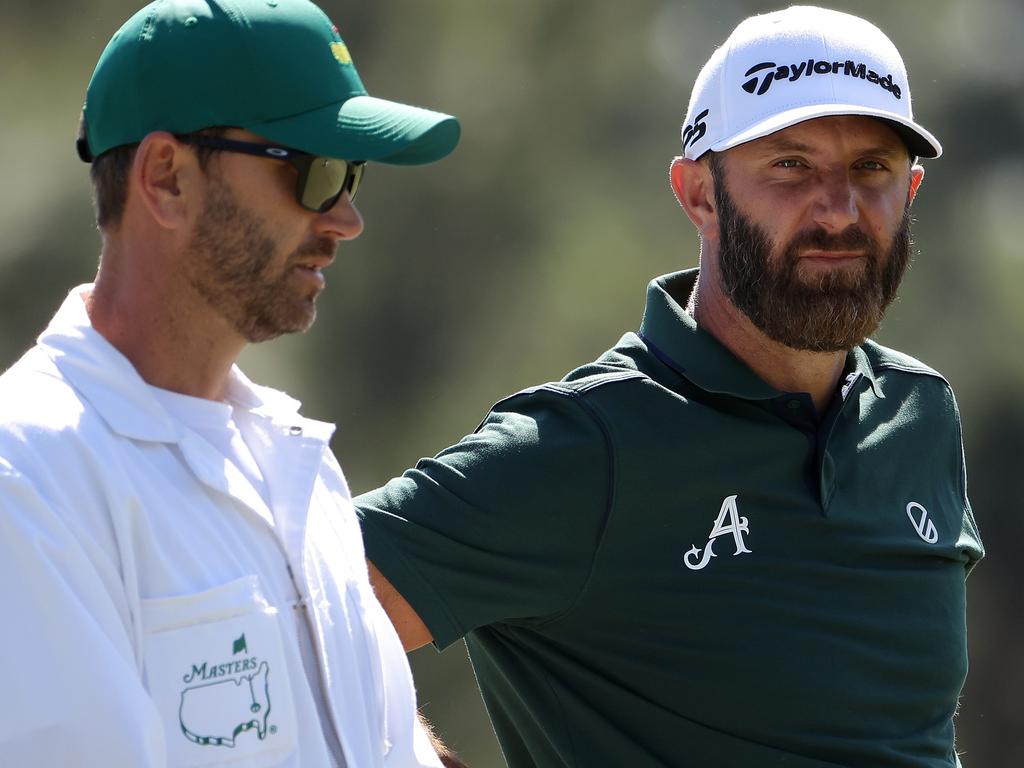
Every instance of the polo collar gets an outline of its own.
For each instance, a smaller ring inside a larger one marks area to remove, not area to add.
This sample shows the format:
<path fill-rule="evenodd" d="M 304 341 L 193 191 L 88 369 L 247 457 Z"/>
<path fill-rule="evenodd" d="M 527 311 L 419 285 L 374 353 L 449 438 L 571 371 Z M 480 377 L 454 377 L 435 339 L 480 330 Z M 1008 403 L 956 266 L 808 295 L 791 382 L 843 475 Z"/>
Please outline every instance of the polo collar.
<path fill-rule="evenodd" d="M 715 338 L 700 328 L 684 307 L 695 285 L 699 269 L 690 269 L 655 278 L 648 286 L 646 307 L 639 334 L 655 356 L 693 384 L 710 393 L 724 394 L 751 400 L 770 400 L 787 394 L 770 386 Z M 877 397 L 883 397 L 881 389 L 866 353 L 861 347 L 856 347 L 848 355 L 842 386 L 863 377 Z"/>
<path fill-rule="evenodd" d="M 844 372 L 845 380 L 840 382 L 841 387 L 855 382 L 858 377 L 862 377 L 870 386 L 874 395 L 878 398 L 885 398 L 882 388 L 866 352 L 861 345 L 852 349 L 848 354 L 846 368 Z"/>
<path fill-rule="evenodd" d="M 175 443 L 182 441 L 183 428 L 160 403 L 130 361 L 93 327 L 85 306 L 85 297 L 93 290 L 90 283 L 73 289 L 38 340 L 39 345 L 68 381 L 98 413 L 114 432 L 130 439 L 154 442 Z M 228 386 L 228 399 L 240 408 L 274 420 L 302 426 L 305 435 L 329 438 L 334 426 L 298 416 L 299 402 L 279 391 L 253 384 L 235 365 L 231 371 Z"/>

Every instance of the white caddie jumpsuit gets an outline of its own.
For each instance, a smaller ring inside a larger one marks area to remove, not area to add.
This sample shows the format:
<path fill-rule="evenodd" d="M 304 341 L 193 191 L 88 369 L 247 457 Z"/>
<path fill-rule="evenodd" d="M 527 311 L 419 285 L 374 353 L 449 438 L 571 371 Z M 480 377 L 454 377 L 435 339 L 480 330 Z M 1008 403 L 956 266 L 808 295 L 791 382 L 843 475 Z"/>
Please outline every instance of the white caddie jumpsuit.
<path fill-rule="evenodd" d="M 82 297 L 87 285 L 73 290 L 34 348 L 0 378 L 0 582 L 3 586 L 0 639 L 0 767 L 172 768 L 210 766 L 316 768 L 414 768 L 441 765 L 416 720 L 415 695 L 405 653 L 369 585 L 360 534 L 345 478 L 327 444 L 334 426 L 301 417 L 297 402 L 277 391 L 253 385 L 235 368 L 228 393 L 240 427 L 269 488 L 270 508 L 238 469 L 202 438 L 170 417 L 127 359 L 91 327 Z"/>

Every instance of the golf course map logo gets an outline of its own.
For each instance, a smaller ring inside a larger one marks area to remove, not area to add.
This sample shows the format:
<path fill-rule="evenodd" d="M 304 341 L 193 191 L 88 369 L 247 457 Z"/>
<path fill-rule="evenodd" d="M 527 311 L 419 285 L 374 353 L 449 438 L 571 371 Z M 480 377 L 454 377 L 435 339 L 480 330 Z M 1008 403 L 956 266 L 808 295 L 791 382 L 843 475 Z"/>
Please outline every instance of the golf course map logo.
<path fill-rule="evenodd" d="M 232 642 L 232 658 L 228 661 L 217 663 L 206 661 L 192 664 L 191 670 L 181 678 L 187 686 L 181 692 L 179 715 L 181 729 L 186 738 L 198 745 L 234 748 L 240 734 L 254 730 L 259 741 L 277 732 L 276 726 L 268 725 L 267 721 L 271 708 L 268 678 L 270 672 L 268 663 L 249 653 L 244 633 Z"/>

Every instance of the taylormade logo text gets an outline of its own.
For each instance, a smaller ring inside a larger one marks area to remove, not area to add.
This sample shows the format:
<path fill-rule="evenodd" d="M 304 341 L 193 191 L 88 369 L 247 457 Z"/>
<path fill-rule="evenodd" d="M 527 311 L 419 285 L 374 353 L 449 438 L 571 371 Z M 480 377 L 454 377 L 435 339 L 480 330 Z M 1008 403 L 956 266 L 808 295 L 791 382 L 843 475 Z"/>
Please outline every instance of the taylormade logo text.
<path fill-rule="evenodd" d="M 775 62 L 763 62 L 750 68 L 744 75 L 749 78 L 741 86 L 748 94 L 765 95 L 776 81 L 794 82 L 803 77 L 834 75 L 859 78 L 875 84 L 889 92 L 897 99 L 901 99 L 902 91 L 899 85 L 893 82 L 892 74 L 881 75 L 863 63 L 857 63 L 851 60 L 841 61 L 816 60 L 812 58 L 798 63 L 779 65 Z"/>

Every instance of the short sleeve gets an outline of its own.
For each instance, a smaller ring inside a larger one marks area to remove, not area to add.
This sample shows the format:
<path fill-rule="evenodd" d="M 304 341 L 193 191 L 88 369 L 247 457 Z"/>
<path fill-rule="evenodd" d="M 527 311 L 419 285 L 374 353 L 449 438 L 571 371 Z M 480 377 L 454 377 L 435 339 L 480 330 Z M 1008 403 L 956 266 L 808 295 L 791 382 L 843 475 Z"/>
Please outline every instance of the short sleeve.
<path fill-rule="evenodd" d="M 568 388 L 550 385 L 516 395 L 496 405 L 475 433 L 380 488 L 355 499 L 362 523 L 367 556 L 412 606 L 431 631 L 436 645 L 441 649 L 474 628 L 498 622 L 540 624 L 554 620 L 570 610 L 586 584 L 603 530 L 610 501 L 611 457 L 606 432 L 581 395 Z"/>
<path fill-rule="evenodd" d="M 965 453 L 963 444 L 961 418 L 958 406 L 952 391 L 947 385 L 946 394 L 952 415 L 952 422 L 957 430 L 955 435 L 957 450 L 954 454 L 954 460 L 959 481 L 959 488 L 963 501 L 963 515 L 958 545 L 966 560 L 965 571 L 969 574 L 985 554 L 985 549 L 967 492 L 967 475 Z"/>

